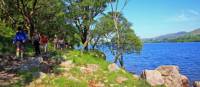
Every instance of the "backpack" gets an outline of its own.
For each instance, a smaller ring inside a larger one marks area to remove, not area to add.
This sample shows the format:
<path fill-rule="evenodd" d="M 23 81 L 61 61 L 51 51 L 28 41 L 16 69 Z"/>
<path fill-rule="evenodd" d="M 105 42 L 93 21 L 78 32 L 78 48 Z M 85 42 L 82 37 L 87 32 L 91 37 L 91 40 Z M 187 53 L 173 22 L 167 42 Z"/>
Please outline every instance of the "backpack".
<path fill-rule="evenodd" d="M 22 42 L 26 40 L 26 34 L 23 32 L 17 32 L 15 38 L 15 42 L 18 41 Z"/>
<path fill-rule="evenodd" d="M 48 40 L 47 36 L 42 36 L 41 39 L 40 43 L 45 44 L 49 41 Z"/>

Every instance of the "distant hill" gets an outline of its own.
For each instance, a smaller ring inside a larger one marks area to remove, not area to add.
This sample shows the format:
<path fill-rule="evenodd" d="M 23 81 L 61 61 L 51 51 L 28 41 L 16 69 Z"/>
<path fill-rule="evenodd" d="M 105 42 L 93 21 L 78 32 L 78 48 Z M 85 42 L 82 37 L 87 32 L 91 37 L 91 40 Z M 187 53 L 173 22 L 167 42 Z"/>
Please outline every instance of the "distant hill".
<path fill-rule="evenodd" d="M 190 32 L 185 32 L 185 31 L 169 34 L 163 35 L 153 38 L 143 39 L 144 42 L 200 42 L 200 28 L 198 29 L 196 29 Z"/>
<path fill-rule="evenodd" d="M 190 32 L 189 33 L 193 35 L 200 35 L 200 28 L 198 29 L 196 29 Z"/>

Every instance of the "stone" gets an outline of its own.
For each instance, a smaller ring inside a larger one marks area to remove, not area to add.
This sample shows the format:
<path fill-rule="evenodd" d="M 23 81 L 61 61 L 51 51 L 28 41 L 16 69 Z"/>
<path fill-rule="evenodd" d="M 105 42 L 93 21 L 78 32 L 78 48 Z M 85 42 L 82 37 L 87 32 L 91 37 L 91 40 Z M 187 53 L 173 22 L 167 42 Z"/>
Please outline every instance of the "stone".
<path fill-rule="evenodd" d="M 158 70 L 160 72 L 165 82 L 165 85 L 168 87 L 188 87 L 189 80 L 184 76 L 182 76 L 179 72 L 179 68 L 180 67 L 171 65 L 167 65 L 165 66 L 161 66 L 155 69 Z"/>
<path fill-rule="evenodd" d="M 72 60 L 68 60 L 68 61 L 61 62 L 60 66 L 66 68 L 70 68 L 74 66 L 73 61 Z"/>
<path fill-rule="evenodd" d="M 85 67 L 80 67 L 80 71 L 83 73 L 88 74 L 90 74 L 97 71 L 99 68 L 100 67 L 96 64 L 87 64 L 87 66 Z"/>
<path fill-rule="evenodd" d="M 93 86 L 96 87 L 105 87 L 105 84 L 104 84 L 100 82 L 97 83 Z"/>
<path fill-rule="evenodd" d="M 108 69 L 111 73 L 112 72 L 119 70 L 119 67 L 114 63 L 108 65 Z"/>
<path fill-rule="evenodd" d="M 151 86 L 163 85 L 164 84 L 164 80 L 160 72 L 156 70 L 144 70 L 141 76 L 141 78 L 145 79 Z"/>
<path fill-rule="evenodd" d="M 44 79 L 47 75 L 45 73 L 41 72 L 36 72 L 32 74 L 34 78 Z"/>
<path fill-rule="evenodd" d="M 175 74 L 179 74 L 179 70 L 178 66 L 168 65 L 164 66 L 160 66 L 157 68 L 155 69 L 157 70 L 164 76 L 169 76 Z"/>
<path fill-rule="evenodd" d="M 193 87 L 200 87 L 200 81 L 196 81 L 193 83 Z"/>
<path fill-rule="evenodd" d="M 89 69 L 93 72 L 97 71 L 99 67 L 97 64 L 87 64 L 87 68 Z"/>
<path fill-rule="evenodd" d="M 116 82 L 120 84 L 123 83 L 123 82 L 129 80 L 127 78 L 119 76 L 119 77 L 116 78 Z"/>
<path fill-rule="evenodd" d="M 181 75 L 182 87 L 189 87 L 189 80 L 186 76 L 182 75 Z"/>

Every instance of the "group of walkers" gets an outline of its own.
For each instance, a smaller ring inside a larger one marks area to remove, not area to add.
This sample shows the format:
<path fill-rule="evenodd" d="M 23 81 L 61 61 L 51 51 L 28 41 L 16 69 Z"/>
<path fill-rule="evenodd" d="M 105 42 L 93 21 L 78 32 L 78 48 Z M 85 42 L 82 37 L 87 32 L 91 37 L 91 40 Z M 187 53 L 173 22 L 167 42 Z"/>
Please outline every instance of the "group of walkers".
<path fill-rule="evenodd" d="M 24 31 L 22 27 L 20 25 L 17 30 L 17 32 L 14 38 L 13 39 L 13 44 L 17 45 L 16 46 L 16 57 L 20 57 L 23 58 L 25 48 L 24 50 L 24 47 L 30 40 L 28 37 L 28 33 Z M 37 32 L 34 32 L 32 37 L 31 39 L 32 43 L 34 47 L 35 52 L 35 56 L 39 56 L 41 54 L 41 50 L 40 49 L 42 48 L 44 52 L 47 52 L 48 41 L 48 37 L 44 34 L 40 33 L 36 31 Z"/>
<path fill-rule="evenodd" d="M 58 37 L 56 34 L 54 37 L 53 44 L 54 42 L 54 49 L 58 49 L 63 50 L 66 46 L 66 49 L 68 45 L 69 44 L 65 43 L 63 35 L 62 37 Z"/>

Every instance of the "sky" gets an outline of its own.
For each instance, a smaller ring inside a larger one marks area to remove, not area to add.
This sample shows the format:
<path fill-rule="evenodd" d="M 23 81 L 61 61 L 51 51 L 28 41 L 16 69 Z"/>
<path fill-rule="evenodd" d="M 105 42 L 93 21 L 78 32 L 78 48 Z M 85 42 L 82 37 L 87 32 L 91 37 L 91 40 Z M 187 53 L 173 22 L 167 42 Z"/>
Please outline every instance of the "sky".
<path fill-rule="evenodd" d="M 200 0 L 129 0 L 128 4 L 127 5 L 123 11 L 124 16 L 133 24 L 133 30 L 134 28 L 136 34 L 141 38 L 150 38 L 166 34 L 179 32 L 182 31 L 191 31 L 195 29 L 200 28 Z"/>

